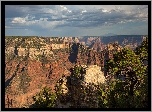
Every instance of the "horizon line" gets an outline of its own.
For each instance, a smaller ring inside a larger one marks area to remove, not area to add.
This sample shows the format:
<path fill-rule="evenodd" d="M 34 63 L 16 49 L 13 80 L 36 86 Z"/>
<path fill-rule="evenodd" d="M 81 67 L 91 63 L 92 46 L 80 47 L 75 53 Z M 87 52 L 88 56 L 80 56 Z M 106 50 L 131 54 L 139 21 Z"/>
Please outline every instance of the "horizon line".
<path fill-rule="evenodd" d="M 126 34 L 122 35 L 103 35 L 97 36 L 93 35 L 95 36 L 91 35 L 79 36 L 45 36 L 31 35 L 21 35 L 24 36 L 31 36 L 44 37 L 84 37 L 88 36 L 95 37 L 108 36 L 131 36 L 133 34 L 124 35 Z M 5 37 L 8 36 L 22 36 L 20 35 L 5 35 Z M 147 35 L 138 35 L 134 34 L 133 36 L 149 36 Z"/>

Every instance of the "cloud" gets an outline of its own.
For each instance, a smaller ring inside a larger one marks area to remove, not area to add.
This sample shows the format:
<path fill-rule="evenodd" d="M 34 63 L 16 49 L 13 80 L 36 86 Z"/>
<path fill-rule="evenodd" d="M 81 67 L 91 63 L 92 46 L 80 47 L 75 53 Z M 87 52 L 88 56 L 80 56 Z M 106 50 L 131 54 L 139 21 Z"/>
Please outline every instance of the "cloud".
<path fill-rule="evenodd" d="M 88 11 L 84 10 L 81 12 L 84 13 Z"/>
<path fill-rule="evenodd" d="M 85 6 L 79 5 L 71 5 L 73 6 L 65 5 L 36 5 L 19 5 L 15 6 L 11 5 L 10 6 L 6 6 L 6 12 L 5 21 L 7 28 L 22 27 L 26 27 L 34 25 L 41 28 L 49 29 L 53 29 L 61 27 L 77 27 L 90 28 L 104 26 L 109 26 L 117 24 L 123 24 L 129 22 L 137 22 L 148 21 L 148 7 L 143 5 L 136 6 L 132 5 L 125 5 L 121 6 L 115 5 L 117 6 L 111 5 L 102 5 L 90 5 L 92 6 L 86 5 Z"/>
<path fill-rule="evenodd" d="M 17 17 L 13 19 L 12 23 L 26 23 L 26 18 Z"/>
<path fill-rule="evenodd" d="M 16 17 L 12 19 L 11 23 L 15 24 L 26 25 L 31 25 L 36 23 L 38 21 L 34 20 L 35 16 L 30 16 L 29 14 L 25 17 Z M 43 19 L 41 18 L 39 19 L 43 21 Z M 45 17 L 44 20 L 46 19 Z"/>

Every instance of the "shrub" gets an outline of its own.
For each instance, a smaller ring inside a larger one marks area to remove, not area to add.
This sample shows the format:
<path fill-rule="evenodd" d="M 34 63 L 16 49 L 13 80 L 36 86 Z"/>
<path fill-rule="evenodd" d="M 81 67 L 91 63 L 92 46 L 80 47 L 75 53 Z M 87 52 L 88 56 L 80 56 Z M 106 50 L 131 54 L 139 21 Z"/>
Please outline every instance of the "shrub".
<path fill-rule="evenodd" d="M 39 93 L 35 96 L 33 96 L 33 100 L 36 102 L 31 106 L 34 108 L 54 108 L 55 107 L 56 99 L 56 94 L 54 93 L 52 93 L 50 88 L 45 87 L 41 90 L 43 91 L 39 91 L 41 92 Z"/>

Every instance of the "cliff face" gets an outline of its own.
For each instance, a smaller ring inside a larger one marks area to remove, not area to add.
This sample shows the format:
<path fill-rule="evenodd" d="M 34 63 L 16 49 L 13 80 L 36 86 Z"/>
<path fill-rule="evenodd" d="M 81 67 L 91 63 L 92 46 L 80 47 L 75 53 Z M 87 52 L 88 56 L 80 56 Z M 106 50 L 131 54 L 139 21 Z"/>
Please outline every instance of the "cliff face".
<path fill-rule="evenodd" d="M 6 107 L 19 107 L 31 105 L 33 103 L 32 98 L 32 96 L 36 94 L 38 92 L 45 86 L 52 87 L 50 88 L 54 89 L 54 85 L 59 78 L 61 78 L 62 74 L 69 75 L 69 71 L 67 69 L 71 67 L 72 65 L 68 60 L 69 52 L 65 49 L 69 47 L 68 43 L 65 43 L 57 38 L 49 39 L 50 38 L 45 39 L 36 37 L 32 37 L 24 38 L 20 37 L 16 38 L 17 37 L 13 37 L 11 38 L 5 38 L 5 87 L 6 91 L 5 93 Z"/>
<path fill-rule="evenodd" d="M 54 86 L 57 80 L 62 77 L 62 74 L 65 74 L 66 76 L 70 74 L 68 70 L 66 70 L 72 66 L 73 65 L 69 62 L 66 62 L 68 58 L 68 54 L 62 54 L 62 59 L 61 57 L 57 57 L 60 58 L 57 60 L 47 61 L 47 63 L 44 63 L 37 60 L 31 60 L 30 58 L 25 61 L 21 61 L 16 58 L 14 58 L 14 60 L 6 62 L 5 73 L 6 71 L 5 78 L 5 86 L 6 90 L 5 94 L 6 98 L 6 107 L 8 107 L 8 97 L 11 101 L 12 98 L 13 105 L 10 106 L 15 107 L 19 107 L 31 105 L 33 103 L 32 98 L 32 97 L 44 87 L 46 86 L 51 88 L 54 89 Z"/>
<path fill-rule="evenodd" d="M 108 44 L 109 41 L 110 39 L 111 41 L 112 42 L 118 41 L 116 42 L 123 47 L 129 47 L 134 50 L 135 48 L 141 44 L 144 38 L 144 36 L 140 35 L 129 35 L 131 36 L 123 35 L 122 36 L 120 35 L 116 36 L 113 36 L 109 37 L 109 40 L 107 38 L 107 41 L 105 37 L 105 42 L 106 40 Z"/>
<path fill-rule="evenodd" d="M 105 46 L 100 46 L 103 48 L 101 49 L 103 50 L 99 51 L 84 47 L 83 45 L 79 47 L 78 52 L 76 55 L 76 61 L 75 61 L 77 65 L 97 65 L 102 67 L 103 68 L 104 68 L 105 60 L 112 58 L 114 53 L 121 51 L 122 47 L 123 46 L 121 46 L 117 43 L 110 43 Z"/>
<path fill-rule="evenodd" d="M 32 59 L 36 59 L 39 55 L 44 55 L 48 57 L 53 54 L 52 50 L 60 49 L 64 49 L 69 47 L 69 44 L 68 43 L 64 43 L 64 40 L 61 40 L 57 38 L 50 39 L 48 38 L 44 39 L 46 38 L 40 38 L 36 37 L 30 38 L 31 37 L 27 38 L 24 38 L 20 37 L 19 39 L 19 37 L 14 39 L 12 38 L 6 38 L 5 41 L 6 46 L 5 47 L 5 54 L 9 55 L 14 54 L 18 56 L 24 56 L 22 57 L 28 56 Z M 11 44 L 9 43 L 12 42 Z"/>
<path fill-rule="evenodd" d="M 88 47 L 98 52 L 99 51 L 103 50 L 102 46 L 103 48 L 100 38 L 98 38 Z"/>
<path fill-rule="evenodd" d="M 116 35 L 114 36 L 98 36 L 100 37 L 94 36 L 95 37 L 89 36 L 79 37 L 79 41 L 81 42 L 82 40 L 86 46 L 90 46 L 90 47 L 94 45 L 95 44 L 91 45 L 91 44 L 97 40 L 97 38 L 101 38 L 100 39 L 102 43 L 102 47 L 110 43 L 111 41 L 112 43 L 116 42 L 123 47 L 126 46 L 128 46 L 134 49 L 135 47 L 140 45 L 143 40 L 144 40 L 145 36 L 141 35 Z"/>

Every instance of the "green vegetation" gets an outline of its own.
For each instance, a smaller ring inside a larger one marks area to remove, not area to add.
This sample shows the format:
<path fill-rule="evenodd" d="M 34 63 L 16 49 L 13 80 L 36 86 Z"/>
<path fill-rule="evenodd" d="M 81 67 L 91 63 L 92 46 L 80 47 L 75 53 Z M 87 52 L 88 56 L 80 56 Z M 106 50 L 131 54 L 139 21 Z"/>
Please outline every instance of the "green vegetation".
<path fill-rule="evenodd" d="M 55 37 L 53 38 L 52 36 L 53 40 L 52 39 L 51 43 L 56 44 L 63 44 L 63 40 L 58 38 L 57 36 L 57 38 Z"/>
<path fill-rule="evenodd" d="M 40 44 L 40 40 L 39 40 L 38 36 L 5 36 L 5 45 L 8 46 L 14 46 L 12 47 L 16 46 L 14 47 L 30 48 L 33 47 L 39 49 L 43 46 L 45 46 L 45 44 Z M 26 41 L 35 41 L 31 43 L 32 44 L 26 43 Z"/>
<path fill-rule="evenodd" d="M 70 70 L 71 72 L 71 76 L 76 77 L 74 78 L 80 79 L 83 73 L 84 74 L 85 73 L 85 69 L 81 66 L 75 66 L 74 68 Z"/>
<path fill-rule="evenodd" d="M 88 49 L 83 45 L 79 45 L 79 50 L 78 48 L 79 52 L 80 54 L 81 52 L 81 54 L 88 51 Z"/>
<path fill-rule="evenodd" d="M 148 37 L 145 38 L 147 39 L 143 41 L 141 45 L 142 46 L 137 47 L 135 53 L 140 56 L 140 58 L 142 61 L 147 60 L 148 62 Z"/>
<path fill-rule="evenodd" d="M 41 44 L 38 42 L 32 42 L 34 43 L 30 45 L 34 48 L 39 49 L 43 46 L 45 46 L 45 44 Z"/>
<path fill-rule="evenodd" d="M 20 38 L 29 39 L 30 38 L 39 37 L 37 36 L 5 36 L 5 39 L 9 39 Z"/>
<path fill-rule="evenodd" d="M 33 96 L 33 100 L 36 102 L 30 107 L 35 108 L 51 108 L 55 107 L 56 97 L 57 96 L 53 93 L 52 93 L 50 88 L 44 87 L 42 91 L 39 92 L 41 93 L 36 94 L 38 95 Z"/>
<path fill-rule="evenodd" d="M 101 97 L 101 104 L 106 104 L 102 107 L 115 108 L 147 108 L 148 106 L 148 79 L 147 70 L 146 72 L 147 67 L 145 66 L 144 65 L 141 59 L 141 56 L 148 56 L 148 47 L 148 40 L 145 40 L 139 48 L 137 48 L 135 52 L 128 48 L 126 48 L 122 49 L 122 51 L 115 54 L 114 53 L 114 58 L 113 60 L 111 59 L 107 61 L 107 63 L 106 68 L 110 75 L 122 76 L 121 75 L 125 76 L 125 79 L 123 80 L 118 79 L 111 82 L 109 84 L 107 91 L 103 93 L 105 93 L 105 97 L 104 101 Z M 141 49 L 143 49 L 146 51 L 142 51 L 141 53 Z M 135 54 L 136 51 L 138 55 Z M 144 52 L 145 54 L 143 55 L 142 53 Z"/>
<path fill-rule="evenodd" d="M 44 38 L 44 43 L 49 44 L 50 44 L 50 38 Z"/>
<path fill-rule="evenodd" d="M 29 83 L 31 80 L 30 76 L 27 75 L 25 71 L 21 71 L 23 72 L 20 76 L 20 82 L 19 87 L 22 91 L 23 89 L 23 93 L 27 93 L 27 88 L 29 85 Z M 24 69 L 24 68 L 23 67 L 23 69 Z"/>
<path fill-rule="evenodd" d="M 17 56 L 14 54 L 10 54 L 12 55 L 5 54 L 5 59 L 8 60 L 12 60 Z"/>
<path fill-rule="evenodd" d="M 44 55 L 38 55 L 37 58 L 39 61 L 45 64 L 49 62 L 46 56 Z"/>

